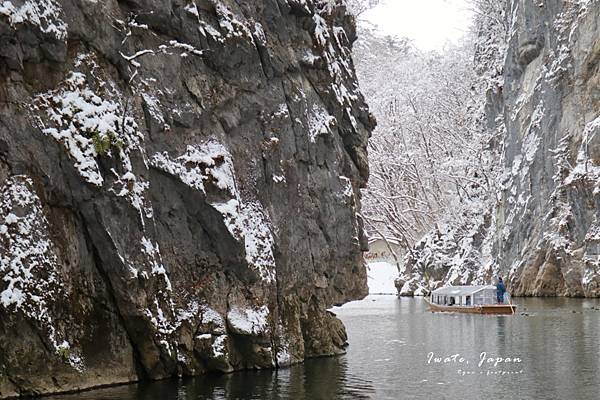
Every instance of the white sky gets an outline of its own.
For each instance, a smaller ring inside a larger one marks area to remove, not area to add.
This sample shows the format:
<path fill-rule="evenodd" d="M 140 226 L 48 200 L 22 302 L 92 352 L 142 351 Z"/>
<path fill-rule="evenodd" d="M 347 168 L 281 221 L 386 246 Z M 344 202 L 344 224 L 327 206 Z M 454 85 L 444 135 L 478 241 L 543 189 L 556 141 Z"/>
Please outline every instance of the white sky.
<path fill-rule="evenodd" d="M 471 13 L 468 9 L 469 5 L 466 0 L 384 0 L 385 3 L 365 12 L 362 17 L 368 21 L 377 25 L 382 34 L 388 35 L 412 38 L 417 47 L 425 51 L 440 50 L 447 40 L 455 41 L 467 32 L 470 24 Z"/>

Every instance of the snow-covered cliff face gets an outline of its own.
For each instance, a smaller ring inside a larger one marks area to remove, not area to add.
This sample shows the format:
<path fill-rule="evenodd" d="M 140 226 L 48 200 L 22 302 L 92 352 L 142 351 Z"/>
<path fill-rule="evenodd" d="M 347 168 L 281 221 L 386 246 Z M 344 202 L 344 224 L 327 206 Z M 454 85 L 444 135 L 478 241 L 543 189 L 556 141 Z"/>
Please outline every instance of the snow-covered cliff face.
<path fill-rule="evenodd" d="M 0 397 L 61 391 L 142 379 L 290 365 L 307 357 L 341 353 L 346 339 L 343 324 L 325 308 L 367 295 L 366 273 L 361 252 L 368 249 L 358 218 L 359 188 L 368 178 L 366 144 L 374 123 L 358 90 L 349 51 L 355 37 L 353 19 L 334 1 L 306 0 L 142 0 L 104 1 L 82 0 L 14 1 L 0 3 Z"/>
<path fill-rule="evenodd" d="M 597 86 L 600 81 L 600 3 L 591 0 L 541 1 L 508 0 L 502 16 L 506 40 L 500 35 L 490 36 L 491 29 L 479 30 L 480 37 L 489 41 L 488 48 L 496 48 L 506 55 L 501 69 L 479 57 L 481 72 L 488 82 L 486 112 L 488 129 L 497 133 L 490 144 L 501 157 L 499 174 L 490 173 L 497 181 L 497 199 L 486 209 L 472 211 L 474 218 L 431 233 L 414 249 L 414 256 L 407 259 L 406 272 L 396 284 L 401 292 L 410 294 L 422 287 L 428 289 L 444 284 L 493 283 L 496 272 L 505 277 L 508 289 L 516 295 L 539 296 L 600 296 L 600 93 Z M 479 2 L 487 5 L 503 3 L 494 0 Z M 494 71 L 502 72 L 494 77 Z"/>
<path fill-rule="evenodd" d="M 496 216 L 497 222 L 496 241 L 500 250 L 497 259 L 501 274 L 508 275 L 509 288 L 517 295 L 599 296 L 600 212 L 600 97 L 598 92 L 600 51 L 600 5 L 594 0 L 549 1 L 515 1 L 508 1 L 509 45 L 506 59 L 503 92 L 504 104 L 503 113 L 507 131 L 503 150 L 504 173 L 501 180 L 501 200 Z"/>

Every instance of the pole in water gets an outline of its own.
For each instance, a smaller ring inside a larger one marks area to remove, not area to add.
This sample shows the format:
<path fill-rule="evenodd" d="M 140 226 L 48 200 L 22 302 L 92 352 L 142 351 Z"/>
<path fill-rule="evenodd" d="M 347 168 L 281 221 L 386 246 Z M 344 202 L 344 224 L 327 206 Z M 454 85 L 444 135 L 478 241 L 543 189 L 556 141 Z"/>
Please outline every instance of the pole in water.
<path fill-rule="evenodd" d="M 510 296 L 507 292 L 505 295 L 508 300 L 509 304 L 511 308 L 511 312 L 514 316 L 514 312 L 515 312 L 510 300 Z"/>

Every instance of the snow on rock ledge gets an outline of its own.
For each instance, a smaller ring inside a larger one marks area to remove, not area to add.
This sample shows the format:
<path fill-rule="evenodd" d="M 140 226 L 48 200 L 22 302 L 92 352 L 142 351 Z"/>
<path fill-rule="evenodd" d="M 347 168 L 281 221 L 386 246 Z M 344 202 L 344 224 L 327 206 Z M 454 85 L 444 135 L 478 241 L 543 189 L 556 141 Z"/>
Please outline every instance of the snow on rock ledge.
<path fill-rule="evenodd" d="M 269 311 L 266 306 L 261 306 L 255 310 L 253 309 L 243 309 L 236 307 L 229 311 L 227 315 L 227 319 L 228 325 L 235 333 L 243 335 L 255 335 L 264 334 L 268 327 L 268 319 Z"/>

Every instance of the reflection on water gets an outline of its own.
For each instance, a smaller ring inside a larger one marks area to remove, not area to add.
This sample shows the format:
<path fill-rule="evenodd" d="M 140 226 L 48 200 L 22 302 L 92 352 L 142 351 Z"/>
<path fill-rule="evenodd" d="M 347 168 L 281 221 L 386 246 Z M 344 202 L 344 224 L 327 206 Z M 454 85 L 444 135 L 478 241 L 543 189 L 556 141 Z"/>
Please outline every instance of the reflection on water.
<path fill-rule="evenodd" d="M 451 313 L 431 313 L 421 298 L 397 298 L 393 296 L 370 296 L 361 302 L 354 302 L 334 310 L 346 325 L 351 343 L 345 356 L 307 360 L 304 364 L 277 371 L 248 371 L 225 375 L 212 375 L 183 380 L 165 381 L 108 388 L 73 395 L 52 397 L 61 400 L 90 399 L 175 399 L 179 400 L 198 399 L 462 399 L 482 398 L 505 399 L 568 399 L 585 398 L 600 392 L 600 311 L 595 310 L 600 304 L 597 299 L 540 299 L 536 298 L 514 299 L 519 306 L 517 314 L 500 316 Z"/>
<path fill-rule="evenodd" d="M 223 400 L 240 399 L 370 399 L 375 390 L 370 382 L 348 372 L 347 359 L 342 356 L 320 359 L 312 359 L 300 365 L 277 371 L 247 371 L 224 375 L 210 375 L 187 379 L 135 384 L 99 389 L 72 395 L 51 396 L 51 400 L 100 399 L 142 399 L 155 400 L 174 399 L 178 400 L 207 399 Z"/>

